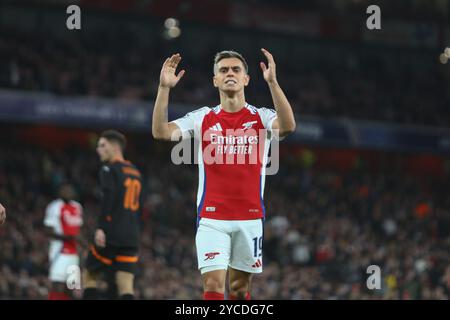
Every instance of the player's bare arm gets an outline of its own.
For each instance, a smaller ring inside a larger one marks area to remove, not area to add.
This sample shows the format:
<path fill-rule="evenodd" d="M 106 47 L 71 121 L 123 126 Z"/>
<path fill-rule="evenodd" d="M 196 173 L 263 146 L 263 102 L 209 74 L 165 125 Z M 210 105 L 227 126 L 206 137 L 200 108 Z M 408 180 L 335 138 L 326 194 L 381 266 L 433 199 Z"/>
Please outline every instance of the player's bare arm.
<path fill-rule="evenodd" d="M 2 206 L 4 205 L 0 204 L 0 225 L 4 223 L 6 219 L 6 209 Z"/>
<path fill-rule="evenodd" d="M 168 122 L 168 107 L 170 90 L 175 87 L 186 71 L 182 69 L 176 76 L 176 70 L 181 58 L 180 54 L 175 54 L 166 59 L 162 67 L 160 75 L 160 81 L 157 95 L 153 111 L 152 134 L 155 139 L 170 140 L 175 131 L 180 131 L 176 124 Z"/>
<path fill-rule="evenodd" d="M 296 124 L 292 108 L 283 91 L 278 83 L 276 75 L 276 65 L 273 57 L 271 53 L 265 49 L 260 49 L 267 59 L 268 65 L 263 62 L 259 63 L 263 72 L 263 76 L 269 87 L 273 101 L 274 106 L 277 113 L 277 119 L 275 119 L 272 125 L 272 129 L 279 130 L 279 136 L 283 137 L 295 131 Z"/>

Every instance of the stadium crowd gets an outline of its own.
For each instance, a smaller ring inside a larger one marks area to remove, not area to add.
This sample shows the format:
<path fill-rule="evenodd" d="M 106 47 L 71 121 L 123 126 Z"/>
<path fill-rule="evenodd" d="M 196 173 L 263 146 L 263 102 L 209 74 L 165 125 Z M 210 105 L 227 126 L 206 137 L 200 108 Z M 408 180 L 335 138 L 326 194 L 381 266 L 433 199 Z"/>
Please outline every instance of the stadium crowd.
<path fill-rule="evenodd" d="M 246 56 L 250 67 L 251 83 L 246 90 L 246 97 L 255 105 L 264 107 L 271 98 L 261 74 L 258 64 L 262 59 L 258 50 L 249 51 L 249 47 L 256 48 L 266 42 L 263 34 L 239 32 L 221 34 L 218 30 L 212 31 L 204 45 L 192 49 L 190 39 L 202 38 L 202 33 L 195 35 L 196 30 L 185 31 L 192 37 L 187 40 L 167 41 L 157 34 L 143 42 L 142 36 L 123 26 L 117 26 L 118 30 L 109 31 L 105 30 L 90 31 L 88 36 L 67 35 L 63 37 L 54 37 L 35 31 L 31 34 L 14 30 L 6 30 L 0 34 L 0 87 L 5 88 L 54 93 L 60 95 L 81 95 L 107 97 L 115 97 L 120 99 L 153 101 L 156 95 L 162 61 L 172 52 L 181 52 L 183 59 L 181 65 L 187 72 L 183 80 L 176 89 L 171 101 L 198 106 L 209 105 L 217 100 L 217 91 L 212 84 L 212 60 L 218 48 L 239 50 Z M 284 42 L 274 43 L 273 48 L 268 40 L 268 49 L 273 51 L 279 70 L 279 79 L 297 113 L 323 117 L 350 118 L 435 126 L 447 126 L 450 121 L 450 115 L 447 107 L 450 103 L 450 95 L 448 90 L 449 76 L 446 67 L 439 64 L 436 52 L 410 52 L 405 49 L 396 51 L 365 47 L 341 43 L 327 43 L 321 40 L 302 40 L 284 36 Z M 242 36 L 249 38 L 242 44 Z M 297 57 L 294 61 L 289 57 L 293 54 Z M 125 51 L 122 43 L 127 43 Z"/>
<path fill-rule="evenodd" d="M 264 272 L 254 278 L 253 299 L 450 299 L 450 207 L 448 175 L 440 178 L 411 176 L 393 162 L 384 170 L 373 172 L 357 166 L 350 172 L 318 169 L 312 162 L 303 161 L 296 153 L 289 153 L 283 158 L 279 174 L 268 177 L 265 194 L 267 214 L 264 233 Z M 67 179 L 74 184 L 85 210 L 85 221 L 80 247 L 83 262 L 99 209 L 98 204 L 98 173 L 99 163 L 94 151 L 75 147 L 65 150 L 48 150 L 31 146 L 8 146 L 0 148 L 0 197 L 8 208 L 8 222 L 0 228 L 0 299 L 46 299 L 49 286 L 47 253 L 48 243 L 42 225 L 46 205 L 55 197 L 55 190 L 60 182 Z M 146 197 L 142 220 L 142 232 L 139 269 L 136 284 L 136 299 L 201 299 L 201 277 L 197 269 L 194 241 L 195 229 L 195 205 L 197 170 L 194 165 L 176 166 L 170 163 L 170 151 L 167 145 L 155 143 L 144 153 L 130 150 L 130 157 L 144 173 Z M 367 290 L 367 267 L 372 264 L 381 267 L 381 290 Z"/>

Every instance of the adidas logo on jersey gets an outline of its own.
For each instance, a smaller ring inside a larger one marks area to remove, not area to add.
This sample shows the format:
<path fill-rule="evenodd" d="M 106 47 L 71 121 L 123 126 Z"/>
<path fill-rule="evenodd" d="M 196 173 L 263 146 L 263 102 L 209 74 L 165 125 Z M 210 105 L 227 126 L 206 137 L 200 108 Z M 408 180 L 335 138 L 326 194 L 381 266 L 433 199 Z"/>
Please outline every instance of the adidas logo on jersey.
<path fill-rule="evenodd" d="M 221 127 L 220 123 L 216 123 L 216 124 L 209 128 L 209 130 L 214 131 L 223 131 L 222 127 Z"/>

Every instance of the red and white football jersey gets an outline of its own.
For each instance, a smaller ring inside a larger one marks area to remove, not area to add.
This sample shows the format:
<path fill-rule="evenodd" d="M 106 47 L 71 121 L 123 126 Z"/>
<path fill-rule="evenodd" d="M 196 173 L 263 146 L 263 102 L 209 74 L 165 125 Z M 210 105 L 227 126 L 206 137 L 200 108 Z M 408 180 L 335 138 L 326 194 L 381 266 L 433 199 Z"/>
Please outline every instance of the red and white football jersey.
<path fill-rule="evenodd" d="M 258 108 L 248 104 L 237 112 L 228 112 L 222 109 L 220 105 L 213 108 L 204 107 L 191 112 L 173 122 L 180 128 L 184 137 L 193 136 L 200 141 L 198 151 L 199 183 L 197 197 L 197 208 L 198 218 L 207 218 L 223 220 L 247 220 L 263 218 L 265 214 L 263 198 L 265 179 L 265 172 L 272 133 L 272 124 L 277 116 L 275 110 L 266 108 Z"/>
<path fill-rule="evenodd" d="M 76 236 L 80 234 L 80 228 L 83 223 L 83 209 L 80 203 L 73 201 L 66 203 L 61 198 L 53 201 L 47 206 L 44 224 L 45 225 L 53 228 L 55 233 L 59 235 L 63 235 Z M 50 240 L 50 247 L 49 256 L 51 261 L 59 254 L 77 254 L 76 240 L 65 241 L 57 240 Z"/>

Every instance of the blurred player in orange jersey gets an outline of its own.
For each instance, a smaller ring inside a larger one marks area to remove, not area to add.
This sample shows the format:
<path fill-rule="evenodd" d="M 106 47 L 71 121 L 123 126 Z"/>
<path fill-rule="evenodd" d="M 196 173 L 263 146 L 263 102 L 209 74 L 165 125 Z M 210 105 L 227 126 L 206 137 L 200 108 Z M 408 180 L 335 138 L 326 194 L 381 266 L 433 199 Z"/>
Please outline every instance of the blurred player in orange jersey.
<path fill-rule="evenodd" d="M 102 193 L 101 212 L 98 218 L 98 222 L 93 241 L 90 246 L 90 250 L 86 262 L 84 273 L 84 299 L 98 299 L 97 283 L 101 276 L 111 276 L 110 285 L 116 285 L 117 295 L 122 299 L 134 299 L 134 277 L 137 270 L 140 229 L 140 219 L 143 200 L 141 172 L 131 163 L 123 158 L 126 145 L 126 137 L 116 130 L 107 130 L 101 134 L 97 146 L 97 153 L 103 164 L 100 171 L 100 181 Z M 112 293 L 116 289 L 112 288 Z"/>
<path fill-rule="evenodd" d="M 50 265 L 49 276 L 52 283 L 52 287 L 49 293 L 49 300 L 68 300 L 71 296 L 66 284 L 71 268 L 79 268 L 79 257 L 77 249 L 77 238 L 80 233 L 80 228 L 83 222 L 82 216 L 83 210 L 81 204 L 73 200 L 75 194 L 72 186 L 68 183 L 63 183 L 59 189 L 59 198 L 53 201 L 47 206 L 44 224 L 46 226 L 48 235 L 51 239 L 50 243 L 49 256 Z"/>

